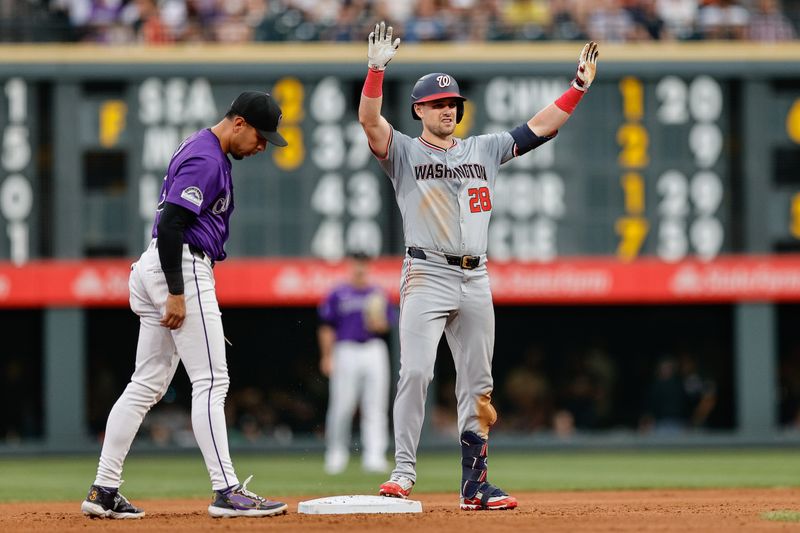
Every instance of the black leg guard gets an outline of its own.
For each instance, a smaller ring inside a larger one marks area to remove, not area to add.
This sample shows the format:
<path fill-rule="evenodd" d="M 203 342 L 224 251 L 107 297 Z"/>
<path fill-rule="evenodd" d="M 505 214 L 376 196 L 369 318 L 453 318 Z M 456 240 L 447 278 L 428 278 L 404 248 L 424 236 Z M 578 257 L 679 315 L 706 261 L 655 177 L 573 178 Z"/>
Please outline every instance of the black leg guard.
<path fill-rule="evenodd" d="M 487 478 L 488 467 L 487 462 L 488 443 L 475 433 L 467 431 L 461 434 L 462 456 L 462 463 L 461 508 L 469 510 L 474 509 L 511 509 L 516 508 L 517 504 L 516 500 L 500 489 L 488 483 Z"/>
<path fill-rule="evenodd" d="M 461 434 L 462 458 L 462 480 L 461 493 L 462 497 L 469 498 L 474 497 L 483 483 L 486 482 L 488 466 L 487 465 L 487 459 L 488 443 L 472 431 L 467 431 Z"/>

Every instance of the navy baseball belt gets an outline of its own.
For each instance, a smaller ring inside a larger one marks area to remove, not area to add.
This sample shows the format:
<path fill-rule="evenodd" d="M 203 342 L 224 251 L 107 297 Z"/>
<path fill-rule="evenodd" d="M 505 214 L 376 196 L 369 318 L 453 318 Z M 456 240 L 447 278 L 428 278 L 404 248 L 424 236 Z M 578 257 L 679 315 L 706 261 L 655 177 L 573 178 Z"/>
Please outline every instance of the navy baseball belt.
<path fill-rule="evenodd" d="M 481 256 L 465 255 L 461 256 L 436 252 L 444 258 L 449 265 L 458 266 L 463 269 L 471 270 L 480 266 L 481 260 Z M 414 247 L 409 247 L 407 250 L 408 255 L 413 258 L 427 260 L 429 255 L 422 249 Z"/>

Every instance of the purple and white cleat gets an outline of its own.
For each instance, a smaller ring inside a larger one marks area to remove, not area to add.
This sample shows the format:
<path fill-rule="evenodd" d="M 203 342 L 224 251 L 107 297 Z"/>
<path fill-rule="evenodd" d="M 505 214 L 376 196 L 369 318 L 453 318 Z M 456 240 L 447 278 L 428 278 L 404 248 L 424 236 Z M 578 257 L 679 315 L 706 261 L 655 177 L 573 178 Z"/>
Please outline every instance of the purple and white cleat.
<path fill-rule="evenodd" d="M 245 488 L 253 476 L 251 475 L 244 482 L 224 490 L 215 491 L 215 500 L 208 508 L 209 515 L 216 518 L 225 517 L 258 517 L 279 515 L 287 512 L 287 504 L 267 499 L 259 496 Z"/>

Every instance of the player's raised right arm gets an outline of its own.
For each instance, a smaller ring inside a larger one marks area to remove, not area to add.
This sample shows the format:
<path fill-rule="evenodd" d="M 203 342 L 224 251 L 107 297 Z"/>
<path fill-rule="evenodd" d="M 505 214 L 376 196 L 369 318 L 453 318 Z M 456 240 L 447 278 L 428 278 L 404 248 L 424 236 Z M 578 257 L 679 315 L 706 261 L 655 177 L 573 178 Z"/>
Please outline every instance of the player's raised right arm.
<path fill-rule="evenodd" d="M 367 136 L 370 146 L 375 154 L 380 157 L 386 156 L 391 133 L 391 125 L 381 116 L 383 75 L 386 66 L 393 57 L 399 47 L 400 39 L 396 39 L 392 42 L 392 27 L 382 22 L 375 25 L 375 30 L 368 36 L 368 64 L 369 70 L 361 96 L 359 108 L 359 120 Z"/>

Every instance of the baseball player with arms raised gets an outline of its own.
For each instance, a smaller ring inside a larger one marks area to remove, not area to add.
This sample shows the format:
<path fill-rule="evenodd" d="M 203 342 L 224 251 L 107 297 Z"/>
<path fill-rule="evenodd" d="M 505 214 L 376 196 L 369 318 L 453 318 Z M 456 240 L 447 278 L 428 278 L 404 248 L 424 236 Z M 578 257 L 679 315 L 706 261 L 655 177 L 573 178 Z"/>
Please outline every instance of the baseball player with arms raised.
<path fill-rule="evenodd" d="M 399 39 L 392 40 L 392 28 L 380 23 L 369 36 L 368 71 L 360 101 L 359 118 L 372 150 L 392 182 L 402 217 L 407 254 L 402 267 L 399 331 L 401 355 L 401 368 L 394 410 L 396 465 L 389 480 L 380 486 L 379 495 L 407 498 L 416 480 L 416 453 L 424 416 L 425 399 L 433 374 L 437 346 L 444 331 L 455 362 L 458 418 L 462 457 L 461 510 L 514 509 L 518 501 L 487 481 L 487 452 L 489 431 L 497 416 L 491 402 L 493 383 L 491 369 L 495 331 L 493 306 L 486 263 L 487 236 L 495 183 L 500 165 L 537 147 L 553 138 L 569 118 L 595 77 L 598 51 L 596 42 L 586 44 L 580 54 L 577 75 L 562 96 L 511 131 L 457 139 L 453 135 L 457 123 L 462 119 L 464 104 L 455 78 L 444 73 L 434 73 L 421 77 L 412 90 L 411 116 L 422 123 L 422 134 L 414 139 L 397 131 L 381 116 L 383 71 L 398 49 Z"/>
<path fill-rule="evenodd" d="M 230 157 L 237 160 L 263 152 L 268 144 L 286 146 L 286 140 L 276 131 L 282 111 L 268 93 L 248 91 L 239 95 L 223 119 L 214 126 L 197 132 L 184 140 L 172 157 L 163 183 L 150 245 L 132 266 L 129 283 L 131 309 L 141 318 L 134 374 L 130 382 L 110 412 L 96 478 L 80 508 L 87 516 L 122 519 L 141 518 L 145 512 L 131 504 L 119 492 L 124 460 L 146 413 L 162 398 L 174 376 L 178 363 L 182 362 L 192 384 L 192 427 L 210 475 L 214 499 L 207 509 L 211 517 L 266 516 L 286 513 L 287 505 L 261 497 L 246 489 L 250 478 L 241 483 L 235 473 L 229 453 L 224 408 L 229 383 L 222 321 L 214 286 L 213 265 L 226 257 L 224 246 L 229 234 L 229 220 L 234 207 Z"/>

